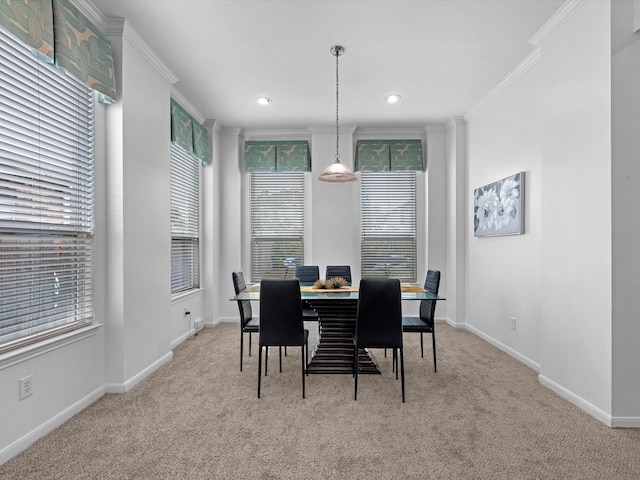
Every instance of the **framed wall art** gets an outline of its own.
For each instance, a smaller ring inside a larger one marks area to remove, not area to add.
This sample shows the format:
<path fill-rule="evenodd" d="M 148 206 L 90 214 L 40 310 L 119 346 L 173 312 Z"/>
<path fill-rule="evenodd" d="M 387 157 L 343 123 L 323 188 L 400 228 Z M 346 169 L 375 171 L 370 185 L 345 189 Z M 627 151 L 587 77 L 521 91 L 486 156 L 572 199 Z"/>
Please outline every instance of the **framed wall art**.
<path fill-rule="evenodd" d="M 515 235 L 524 233 L 524 184 L 525 172 L 520 172 L 474 190 L 474 236 L 479 237 L 484 236 Z"/>

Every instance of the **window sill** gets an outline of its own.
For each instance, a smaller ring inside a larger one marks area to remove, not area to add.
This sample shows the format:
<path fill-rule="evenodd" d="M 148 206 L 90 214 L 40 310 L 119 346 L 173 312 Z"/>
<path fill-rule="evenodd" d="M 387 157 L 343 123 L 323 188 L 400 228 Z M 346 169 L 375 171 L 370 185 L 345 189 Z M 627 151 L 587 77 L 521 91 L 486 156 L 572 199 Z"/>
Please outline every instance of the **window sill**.
<path fill-rule="evenodd" d="M 2 370 L 42 355 L 46 354 L 55 350 L 96 335 L 102 324 L 95 323 L 85 327 L 23 347 L 0 355 L 0 370 Z"/>
<path fill-rule="evenodd" d="M 188 291 L 177 294 L 171 298 L 171 303 L 174 304 L 189 298 L 200 294 L 203 290 L 202 288 L 197 288 Z"/>

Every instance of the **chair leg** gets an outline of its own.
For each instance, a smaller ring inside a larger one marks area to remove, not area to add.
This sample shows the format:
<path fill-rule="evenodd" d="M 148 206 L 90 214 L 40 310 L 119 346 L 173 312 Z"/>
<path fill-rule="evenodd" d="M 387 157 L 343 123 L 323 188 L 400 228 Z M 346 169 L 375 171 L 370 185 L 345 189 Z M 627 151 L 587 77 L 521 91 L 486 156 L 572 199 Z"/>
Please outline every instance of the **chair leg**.
<path fill-rule="evenodd" d="M 436 355 L 436 349 L 435 332 L 435 328 L 432 332 L 432 344 L 433 352 L 434 368 L 434 372 L 437 372 Z"/>
<path fill-rule="evenodd" d="M 357 344 L 354 348 L 354 400 L 357 400 L 358 374 L 359 366 L 359 356 Z"/>
<path fill-rule="evenodd" d="M 242 373 L 243 369 L 243 332 L 241 329 L 240 340 L 240 370 Z"/>
<path fill-rule="evenodd" d="M 265 378 L 268 374 L 268 358 L 269 348 L 267 345 L 265 348 Z"/>
<path fill-rule="evenodd" d="M 393 348 L 393 366 L 395 367 L 396 381 L 398 378 L 398 371 L 397 364 L 398 366 L 397 360 L 398 362 L 398 356 L 397 349 L 395 348 Z"/>
<path fill-rule="evenodd" d="M 309 355 L 308 350 L 308 342 L 305 342 L 305 360 L 304 358 L 305 364 L 305 374 L 308 376 Z"/>
<path fill-rule="evenodd" d="M 420 332 L 420 336 L 421 354 L 421 358 L 425 357 L 424 356 L 423 338 L 423 332 Z"/>
<path fill-rule="evenodd" d="M 403 404 L 405 401 L 405 384 L 404 365 L 403 348 L 401 347 L 399 348 L 400 354 L 401 374 L 401 379 L 402 399 Z"/>
<path fill-rule="evenodd" d="M 302 345 L 301 348 L 301 353 L 302 375 L 302 397 L 304 400 L 305 396 L 305 382 L 306 370 L 305 366 L 306 360 L 306 356 L 304 351 L 306 346 Z"/>
<path fill-rule="evenodd" d="M 253 333 L 249 332 L 249 356 L 251 356 L 252 339 L 252 334 Z"/>
<path fill-rule="evenodd" d="M 258 368 L 259 372 L 258 379 L 258 398 L 260 398 L 261 377 L 262 361 L 262 346 L 259 346 L 259 355 Z M 268 347 L 267 350 L 268 352 Z"/>
<path fill-rule="evenodd" d="M 392 353 L 392 372 L 396 372 L 397 375 L 397 358 L 395 354 L 395 349 Z M 385 349 L 385 357 L 386 355 L 386 347 Z M 396 374 L 396 378 L 397 380 L 397 376 Z"/>

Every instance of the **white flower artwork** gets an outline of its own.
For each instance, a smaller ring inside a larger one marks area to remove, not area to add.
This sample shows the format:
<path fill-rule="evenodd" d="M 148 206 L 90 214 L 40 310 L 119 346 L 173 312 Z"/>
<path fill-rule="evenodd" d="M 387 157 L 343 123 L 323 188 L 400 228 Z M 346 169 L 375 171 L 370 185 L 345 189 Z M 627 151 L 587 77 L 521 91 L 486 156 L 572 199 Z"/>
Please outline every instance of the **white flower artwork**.
<path fill-rule="evenodd" d="M 474 236 L 512 235 L 524 233 L 524 172 L 520 172 L 513 175 L 474 190 Z"/>

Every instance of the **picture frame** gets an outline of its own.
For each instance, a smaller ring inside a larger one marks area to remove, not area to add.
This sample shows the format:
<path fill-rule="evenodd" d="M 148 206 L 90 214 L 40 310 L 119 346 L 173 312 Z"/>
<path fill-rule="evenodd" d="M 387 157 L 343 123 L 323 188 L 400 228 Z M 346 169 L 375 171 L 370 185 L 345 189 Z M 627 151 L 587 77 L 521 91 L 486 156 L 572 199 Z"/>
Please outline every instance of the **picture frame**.
<path fill-rule="evenodd" d="M 522 171 L 474 190 L 474 237 L 524 234 L 524 208 L 525 172 Z"/>

